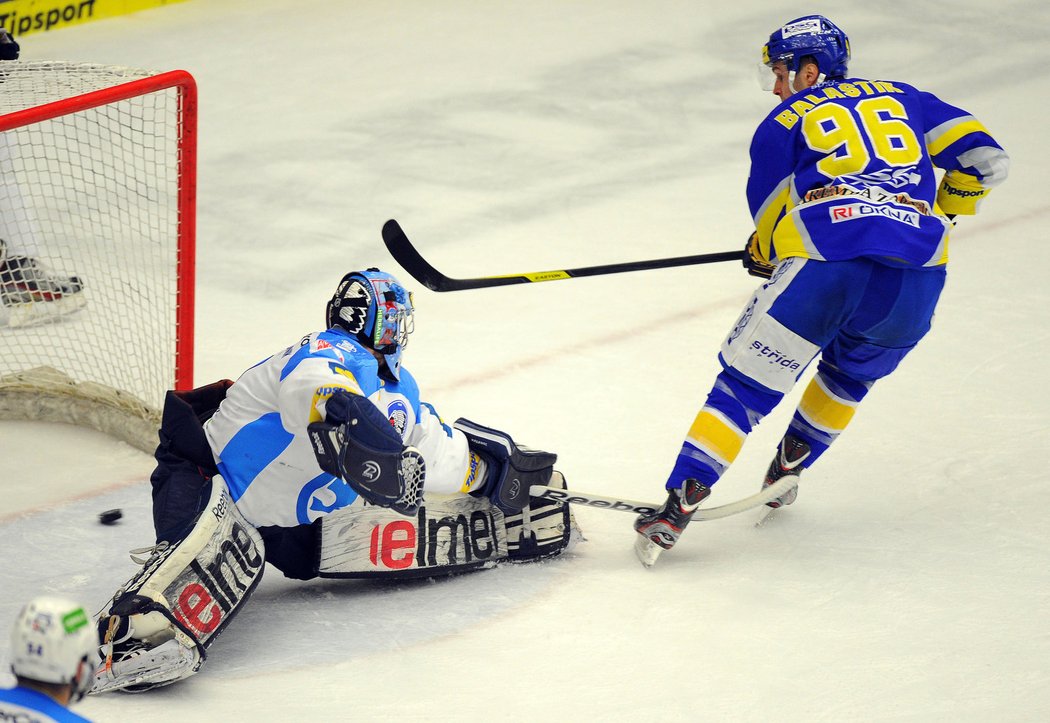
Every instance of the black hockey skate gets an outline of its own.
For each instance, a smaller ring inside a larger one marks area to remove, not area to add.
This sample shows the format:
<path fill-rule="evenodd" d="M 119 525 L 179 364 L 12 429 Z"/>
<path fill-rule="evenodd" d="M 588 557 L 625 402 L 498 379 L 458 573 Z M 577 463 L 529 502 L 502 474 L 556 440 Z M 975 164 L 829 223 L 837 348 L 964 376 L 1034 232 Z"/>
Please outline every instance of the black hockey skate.
<path fill-rule="evenodd" d="M 79 293 L 84 289 L 80 277 L 55 275 L 47 272 L 36 259 L 26 256 L 7 256 L 0 265 L 0 300 L 5 306 L 41 302 L 53 302 Z"/>
<path fill-rule="evenodd" d="M 775 458 L 771 463 L 763 483 L 763 490 L 788 475 L 799 476 L 803 469 L 802 464 L 810 455 L 811 449 L 807 443 L 793 435 L 789 434 L 782 440 Z M 797 497 L 797 485 L 780 496 L 765 504 L 769 507 L 775 509 L 792 504 Z"/>
<path fill-rule="evenodd" d="M 0 326 L 6 325 L 11 327 L 26 326 L 55 321 L 86 306 L 86 298 L 82 292 L 84 285 L 79 277 L 59 275 L 50 272 L 35 258 L 23 255 L 8 255 L 5 241 L 0 238 Z"/>
<path fill-rule="evenodd" d="M 700 503 L 710 495 L 710 488 L 693 479 L 686 479 L 681 488 L 669 490 L 668 497 L 664 504 L 655 512 L 641 515 L 635 520 L 634 527 L 639 535 L 635 544 L 635 551 L 640 561 L 647 567 L 651 567 L 663 550 L 669 549 L 676 544 L 684 528 L 688 525 Z"/>

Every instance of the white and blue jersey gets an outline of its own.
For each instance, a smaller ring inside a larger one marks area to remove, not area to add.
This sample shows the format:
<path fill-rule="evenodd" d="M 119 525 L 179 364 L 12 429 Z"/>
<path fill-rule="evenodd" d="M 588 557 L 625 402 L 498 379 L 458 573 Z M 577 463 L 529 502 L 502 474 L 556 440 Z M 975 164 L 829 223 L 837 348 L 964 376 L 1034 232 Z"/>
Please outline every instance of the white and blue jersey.
<path fill-rule="evenodd" d="M 21 686 L 7 689 L 0 689 L 0 721 L 10 721 L 22 723 L 90 723 L 89 719 L 76 714 L 44 693 Z"/>
<path fill-rule="evenodd" d="M 216 413 L 203 426 L 218 467 L 239 510 L 252 525 L 289 527 L 310 523 L 324 515 L 353 503 L 359 497 L 346 482 L 321 470 L 307 435 L 307 424 L 325 419 L 325 404 L 335 391 L 342 390 L 369 398 L 388 419 L 407 445 L 418 447 L 426 463 L 425 491 L 446 495 L 465 490 L 470 472 L 470 453 L 465 435 L 443 423 L 431 406 L 420 401 L 418 387 L 412 375 L 402 367 L 399 382 L 380 378 L 378 362 L 367 348 L 338 328 L 314 333 L 245 371 L 230 389 Z"/>

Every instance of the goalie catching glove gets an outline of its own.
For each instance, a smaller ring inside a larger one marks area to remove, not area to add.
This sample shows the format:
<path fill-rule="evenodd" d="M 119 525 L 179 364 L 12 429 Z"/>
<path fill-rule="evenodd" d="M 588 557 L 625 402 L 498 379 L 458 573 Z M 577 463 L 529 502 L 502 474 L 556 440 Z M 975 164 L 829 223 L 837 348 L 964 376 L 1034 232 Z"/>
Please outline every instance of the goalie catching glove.
<path fill-rule="evenodd" d="M 745 251 L 743 259 L 743 264 L 750 275 L 762 278 L 770 279 L 776 268 L 762 252 L 759 246 L 758 234 L 757 231 L 751 234 L 745 246 Z"/>
<path fill-rule="evenodd" d="M 325 402 L 326 418 L 324 422 L 315 422 L 308 425 L 308 432 L 318 464 L 322 470 L 344 480 L 367 502 L 392 509 L 404 515 L 414 514 L 421 502 L 425 468 L 423 457 L 414 447 L 405 447 L 401 438 L 381 412 L 365 397 L 338 390 Z"/>

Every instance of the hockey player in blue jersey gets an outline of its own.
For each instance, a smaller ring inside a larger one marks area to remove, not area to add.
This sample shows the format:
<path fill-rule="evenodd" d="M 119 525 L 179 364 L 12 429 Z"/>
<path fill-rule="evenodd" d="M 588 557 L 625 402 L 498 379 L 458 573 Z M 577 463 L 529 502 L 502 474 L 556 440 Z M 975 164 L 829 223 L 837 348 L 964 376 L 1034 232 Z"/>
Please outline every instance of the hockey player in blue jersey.
<path fill-rule="evenodd" d="M 450 427 L 421 397 L 415 378 L 401 363 L 415 317 L 411 296 L 394 277 L 377 269 L 347 273 L 326 306 L 326 329 L 309 334 L 245 371 L 236 382 L 224 381 L 190 391 L 167 394 L 152 479 L 155 544 L 141 551 L 142 569 L 120 588 L 97 622 L 104 656 L 93 692 L 146 689 L 172 683 L 196 672 L 205 660 L 207 648 L 252 594 L 268 562 L 290 578 L 435 576 L 490 566 L 502 560 L 528 561 L 560 554 L 569 543 L 574 524 L 568 504 L 529 498 L 531 484 L 565 486 L 552 454 L 517 446 L 508 434 L 461 419 Z"/>
<path fill-rule="evenodd" d="M 745 264 L 751 274 L 768 279 L 755 293 L 719 351 L 722 372 L 690 428 L 666 485 L 668 499 L 657 512 L 638 517 L 636 550 L 643 563 L 652 565 L 661 551 L 672 547 L 713 485 L 736 458 L 750 430 L 779 403 L 815 357 L 820 361 L 769 467 L 764 487 L 813 465 L 841 433 L 876 380 L 889 375 L 927 332 L 945 279 L 949 234 L 956 216 L 973 215 L 990 190 L 1006 178 L 1010 159 L 984 126 L 971 114 L 901 82 L 847 78 L 850 47 L 846 34 L 825 17 L 814 15 L 795 19 L 772 33 L 762 52 L 769 88 L 780 100 L 753 135 L 747 199 L 756 229 L 746 245 Z M 793 503 L 798 492 L 796 487 L 766 504 L 774 508 Z"/>
<path fill-rule="evenodd" d="M 0 721 L 20 721 L 46 723 L 71 723 L 88 720 L 71 711 L 68 707 L 80 701 L 92 685 L 97 658 L 97 639 L 91 619 L 80 604 L 47 594 L 33 599 L 22 608 L 11 630 L 10 662 L 17 684 L 14 688 L 0 690 Z"/>

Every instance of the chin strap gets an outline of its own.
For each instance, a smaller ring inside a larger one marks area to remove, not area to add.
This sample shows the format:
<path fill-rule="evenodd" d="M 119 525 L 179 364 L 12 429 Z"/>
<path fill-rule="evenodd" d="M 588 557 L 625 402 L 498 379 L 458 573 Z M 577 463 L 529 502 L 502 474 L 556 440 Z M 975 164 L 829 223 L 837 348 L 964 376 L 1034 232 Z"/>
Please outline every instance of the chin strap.
<path fill-rule="evenodd" d="M 794 95 L 802 91 L 794 91 L 794 84 L 796 76 L 796 71 L 789 71 L 787 75 L 787 88 L 790 92 L 789 97 Z M 812 87 L 818 86 L 822 84 L 828 79 L 825 73 L 819 73 L 815 82 Z"/>

